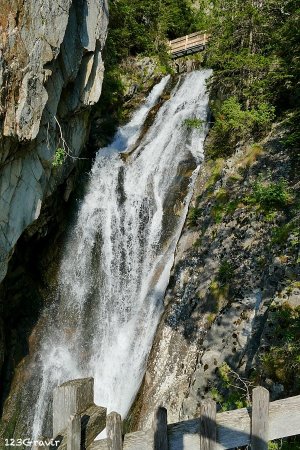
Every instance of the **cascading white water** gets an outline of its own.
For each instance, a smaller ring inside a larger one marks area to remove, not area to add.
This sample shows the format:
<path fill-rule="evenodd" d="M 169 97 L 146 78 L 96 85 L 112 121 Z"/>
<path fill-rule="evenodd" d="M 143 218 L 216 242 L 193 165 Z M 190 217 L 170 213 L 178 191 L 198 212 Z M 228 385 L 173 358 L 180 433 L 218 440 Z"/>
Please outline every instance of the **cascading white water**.
<path fill-rule="evenodd" d="M 202 161 L 205 130 L 190 130 L 184 124 L 185 119 L 196 117 L 206 121 L 208 100 L 206 89 L 206 81 L 211 71 L 196 71 L 185 76 L 174 89 L 170 99 L 162 105 L 152 125 L 139 142 L 140 134 L 149 111 L 158 101 L 170 77 L 164 78 L 153 90 L 144 104 L 135 114 L 130 122 L 118 131 L 112 144 L 98 153 L 91 172 L 88 188 L 79 210 L 75 227 L 70 231 L 60 268 L 58 301 L 47 313 L 47 324 L 44 328 L 39 353 L 39 373 L 40 383 L 33 424 L 33 437 L 42 433 L 48 403 L 54 386 L 69 379 L 90 376 L 95 377 L 95 389 L 96 403 L 126 415 L 138 390 L 145 368 L 145 363 L 163 307 L 163 296 L 168 283 L 175 248 L 184 222 L 196 172 L 189 179 L 182 201 L 181 215 L 176 214 L 176 187 L 182 178 L 180 171 L 187 160 L 195 168 Z M 122 157 L 121 152 L 134 148 L 133 152 L 128 158 Z"/>

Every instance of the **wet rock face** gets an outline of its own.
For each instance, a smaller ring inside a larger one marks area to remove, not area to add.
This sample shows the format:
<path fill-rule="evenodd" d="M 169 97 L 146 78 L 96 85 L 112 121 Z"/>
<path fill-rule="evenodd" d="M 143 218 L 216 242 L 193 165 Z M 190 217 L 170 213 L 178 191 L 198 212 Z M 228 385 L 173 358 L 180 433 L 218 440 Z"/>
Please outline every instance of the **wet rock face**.
<path fill-rule="evenodd" d="M 54 170 L 52 162 L 56 149 L 62 146 L 62 137 L 66 142 L 73 157 L 78 157 L 86 143 L 89 131 L 91 106 L 100 99 L 104 68 L 101 56 L 106 37 L 108 18 L 108 7 L 107 0 L 54 0 L 50 2 L 31 0 L 25 2 L 20 0 L 4 0 L 1 5 L 0 20 L 0 123 L 1 130 L 0 145 L 0 282 L 6 274 L 7 264 L 17 240 L 25 229 L 39 217 L 44 200 L 67 178 L 77 160 L 69 157 L 62 166 Z"/>
<path fill-rule="evenodd" d="M 199 176 L 187 222 L 177 248 L 173 272 L 165 299 L 165 311 L 158 329 L 147 367 L 146 374 L 137 399 L 128 419 L 132 430 L 150 428 L 154 408 L 162 404 L 168 411 L 168 422 L 174 422 L 200 416 L 200 401 L 206 397 L 214 397 L 220 405 L 222 395 L 227 401 L 222 372 L 223 364 L 235 371 L 233 384 L 238 384 L 238 377 L 249 379 L 256 384 L 262 384 L 270 390 L 272 399 L 299 393 L 286 388 L 275 378 L 271 380 L 262 363 L 264 354 L 274 345 L 274 334 L 269 331 L 275 328 L 272 310 L 276 304 L 288 304 L 290 308 L 297 308 L 300 302 L 299 287 L 299 212 L 293 212 L 292 207 L 264 210 L 259 204 L 248 203 L 247 198 L 252 196 L 254 182 L 266 182 L 270 179 L 277 183 L 284 176 L 296 200 L 299 191 L 297 165 L 290 152 L 285 152 L 281 145 L 282 132 L 275 129 L 273 133 L 259 148 L 251 145 L 238 149 L 230 158 L 214 161 L 206 161 Z M 287 225 L 291 231 L 285 238 L 279 234 L 286 229 Z"/>

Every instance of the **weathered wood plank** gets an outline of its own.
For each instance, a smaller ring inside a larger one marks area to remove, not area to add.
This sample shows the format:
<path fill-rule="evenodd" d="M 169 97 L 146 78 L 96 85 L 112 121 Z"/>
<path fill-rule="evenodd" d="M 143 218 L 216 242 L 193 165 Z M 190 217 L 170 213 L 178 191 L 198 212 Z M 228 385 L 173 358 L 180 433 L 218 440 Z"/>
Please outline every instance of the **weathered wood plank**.
<path fill-rule="evenodd" d="M 159 407 L 155 412 L 152 427 L 152 429 L 154 437 L 154 442 L 153 449 L 156 450 L 168 450 L 168 442 L 167 415 L 167 411 L 164 407 Z"/>
<path fill-rule="evenodd" d="M 173 57 L 180 56 L 181 54 L 190 53 L 196 52 L 204 49 L 210 35 L 206 33 L 197 32 L 173 40 L 169 42 L 170 47 L 170 51 Z"/>
<path fill-rule="evenodd" d="M 70 417 L 67 428 L 67 450 L 80 450 L 81 448 L 81 416 L 79 415 L 75 415 Z"/>
<path fill-rule="evenodd" d="M 171 47 L 171 51 L 178 51 L 176 50 L 191 48 L 195 46 L 204 44 L 207 42 L 203 40 L 205 39 L 196 39 L 198 40 L 193 40 L 191 43 L 190 41 L 186 42 L 185 41 L 174 44 Z"/>
<path fill-rule="evenodd" d="M 106 415 L 107 411 L 106 408 L 98 407 L 100 406 L 93 405 L 86 410 L 80 414 L 81 418 L 81 424 L 82 434 L 81 443 L 84 448 L 86 448 L 91 445 L 97 436 L 105 429 L 106 425 Z M 59 433 L 55 438 L 55 440 L 59 440 L 59 445 L 55 448 L 59 448 L 59 450 L 67 450 L 67 429 L 63 430 L 65 431 Z"/>
<path fill-rule="evenodd" d="M 216 417 L 217 427 L 217 437 L 216 450 L 224 450 L 239 446 L 250 445 L 250 435 L 251 427 L 250 412 L 245 408 L 236 410 L 218 413 Z M 269 440 L 300 434 L 300 396 L 290 398 L 271 402 L 269 408 Z M 199 419 L 190 420 L 168 425 L 168 430 L 169 450 L 199 450 L 200 446 L 200 423 Z M 124 450 L 152 450 L 154 442 L 152 429 L 149 431 L 137 432 L 126 435 L 124 439 Z"/>
<path fill-rule="evenodd" d="M 108 439 L 103 439 L 105 440 L 97 440 L 92 443 L 87 449 L 88 450 L 109 450 L 109 446 Z"/>
<path fill-rule="evenodd" d="M 94 403 L 94 382 L 93 378 L 88 378 L 84 379 L 74 380 L 65 383 L 55 389 L 53 393 L 53 434 L 54 436 L 58 435 L 61 431 L 66 429 L 70 416 L 79 413 L 81 413 Z"/>
<path fill-rule="evenodd" d="M 300 434 L 300 395 L 297 396 L 275 401 L 270 403 L 269 408 L 269 440 L 274 440 L 283 437 L 294 436 L 292 435 Z"/>
<path fill-rule="evenodd" d="M 145 431 L 132 433 L 125 435 L 124 440 L 123 449 L 126 450 L 139 450 L 143 449 L 148 450 L 153 450 L 154 446 L 154 437 L 152 429 L 147 431 Z"/>
<path fill-rule="evenodd" d="M 269 410 L 269 391 L 262 387 L 257 387 L 253 389 L 252 398 L 252 413 L 251 436 L 251 450 L 268 450 L 268 442 Z"/>
<path fill-rule="evenodd" d="M 200 432 L 200 450 L 215 450 L 216 446 L 216 431 L 217 427 L 216 422 L 216 402 L 211 399 L 207 399 L 201 403 Z"/>
<path fill-rule="evenodd" d="M 122 421 L 121 416 L 117 413 L 115 412 L 111 412 L 107 417 L 106 422 L 106 428 L 108 440 L 109 440 L 108 445 L 109 450 L 122 450 L 123 445 L 122 440 Z"/>

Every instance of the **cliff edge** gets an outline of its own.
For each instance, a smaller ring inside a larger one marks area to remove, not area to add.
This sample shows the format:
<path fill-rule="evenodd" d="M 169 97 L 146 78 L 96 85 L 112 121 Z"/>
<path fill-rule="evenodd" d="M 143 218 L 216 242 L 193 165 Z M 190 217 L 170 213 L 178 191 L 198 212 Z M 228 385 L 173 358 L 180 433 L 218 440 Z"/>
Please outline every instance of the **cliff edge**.
<path fill-rule="evenodd" d="M 54 192 L 57 187 L 67 179 L 86 143 L 89 133 L 91 106 L 100 99 L 104 70 L 102 51 L 105 43 L 108 21 L 108 0 L 54 0 L 50 2 L 38 1 L 4 0 L 1 5 L 0 20 L 0 189 L 1 198 L 0 219 L 0 283 L 5 276 L 8 262 L 14 250 L 14 246 L 25 229 L 38 218 L 45 198 Z M 57 151 L 64 149 L 65 164 L 54 167 L 54 162 Z"/>

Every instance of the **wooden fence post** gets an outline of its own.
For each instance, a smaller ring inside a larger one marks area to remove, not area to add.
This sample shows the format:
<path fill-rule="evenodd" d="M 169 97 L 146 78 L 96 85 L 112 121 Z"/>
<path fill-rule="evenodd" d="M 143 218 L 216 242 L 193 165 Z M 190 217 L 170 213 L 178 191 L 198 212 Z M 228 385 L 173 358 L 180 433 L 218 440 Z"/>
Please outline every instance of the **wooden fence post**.
<path fill-rule="evenodd" d="M 62 431 L 67 428 L 68 422 L 71 415 L 79 414 L 86 410 L 90 406 L 94 404 L 94 382 L 93 378 L 87 378 L 85 379 L 73 380 L 65 383 L 55 389 L 53 393 L 53 436 L 55 437 Z"/>
<path fill-rule="evenodd" d="M 81 448 L 81 416 L 77 414 L 75 415 L 70 416 L 68 423 L 67 430 L 67 450 L 80 450 Z"/>
<path fill-rule="evenodd" d="M 253 389 L 252 396 L 252 414 L 251 437 L 251 450 L 268 450 L 268 440 L 269 418 L 269 391 L 262 387 L 257 387 Z"/>
<path fill-rule="evenodd" d="M 106 423 L 106 427 L 108 442 L 109 450 L 122 450 L 123 446 L 122 439 L 122 422 L 121 417 L 118 413 L 114 412 L 111 412 L 107 417 Z"/>
<path fill-rule="evenodd" d="M 217 428 L 216 419 L 216 402 L 211 399 L 205 399 L 201 404 L 200 430 L 200 450 L 215 450 L 216 446 L 216 437 L 217 439 L 216 432 Z"/>
<path fill-rule="evenodd" d="M 167 410 L 162 407 L 158 407 L 155 412 L 152 426 L 152 430 L 154 433 L 154 447 L 153 445 L 154 450 L 168 450 L 168 443 L 167 420 Z"/>

